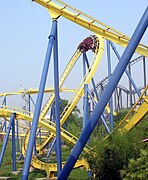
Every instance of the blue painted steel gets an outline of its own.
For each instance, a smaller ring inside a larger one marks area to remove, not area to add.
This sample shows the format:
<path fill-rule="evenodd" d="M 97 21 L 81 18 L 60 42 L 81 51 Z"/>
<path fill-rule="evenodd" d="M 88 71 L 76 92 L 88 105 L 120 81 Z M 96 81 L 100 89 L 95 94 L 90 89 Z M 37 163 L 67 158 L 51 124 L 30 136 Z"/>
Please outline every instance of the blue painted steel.
<path fill-rule="evenodd" d="M 88 110 L 88 84 L 84 84 L 84 111 L 83 115 L 84 113 L 83 120 L 83 130 L 87 122 L 89 117 Z"/>
<path fill-rule="evenodd" d="M 6 134 L 7 129 L 6 126 L 7 128 L 7 123 L 5 119 L 3 126 L 3 128 L 2 128 Z M 6 99 L 7 99 L 5 95 L 2 105 L 6 106 Z"/>
<path fill-rule="evenodd" d="M 104 115 L 102 114 L 100 118 L 101 118 L 101 120 L 103 123 L 108 133 L 110 133 L 110 130 L 106 122 Z M 94 78 L 93 77 L 91 81 L 92 81 L 93 88 L 95 93 L 95 95 L 97 99 L 98 102 L 99 100 L 99 98 L 95 84 Z M 86 63 L 89 70 L 90 72 L 90 67 L 87 56 L 85 55 L 87 54 L 84 54 L 84 58 Z M 93 99 L 93 98 L 92 97 L 92 99 Z M 95 102 L 95 104 L 96 104 L 96 103 Z"/>
<path fill-rule="evenodd" d="M 51 107 L 50 118 L 51 121 L 53 121 L 54 109 L 54 102 Z"/>
<path fill-rule="evenodd" d="M 83 123 L 82 128 L 84 128 L 86 123 L 88 119 L 88 85 L 86 84 L 84 84 L 84 90 L 83 105 L 84 114 L 83 119 Z M 86 76 L 86 68 L 85 59 L 86 53 L 83 53 L 83 77 L 85 82 Z"/>
<path fill-rule="evenodd" d="M 19 133 L 18 124 L 18 120 L 16 120 L 16 133 L 17 145 L 17 152 L 21 151 L 20 150 L 19 143 Z"/>
<path fill-rule="evenodd" d="M 130 73 L 126 68 L 125 72 L 130 81 L 136 92 L 139 97 L 140 97 L 141 94 L 140 93 L 133 79 L 130 74 Z M 109 42 L 110 44 L 118 59 L 119 61 L 121 57 L 120 56 L 116 48 L 112 42 L 110 40 Z"/>
<path fill-rule="evenodd" d="M 32 102 L 35 107 L 35 103 L 32 97 L 31 96 L 30 94 L 30 99 Z"/>
<path fill-rule="evenodd" d="M 95 82 L 93 77 L 92 80 L 91 79 L 93 87 L 97 100 L 99 100 L 99 98 L 96 87 Z M 91 69 L 90 70 L 90 65 L 87 57 L 86 54 L 84 54 L 84 58 L 88 69 L 89 69 L 89 73 Z"/>
<path fill-rule="evenodd" d="M 56 138 L 55 137 L 51 145 L 46 157 L 49 158 L 49 157 L 54 146 L 56 142 Z"/>
<path fill-rule="evenodd" d="M 108 76 L 110 80 L 111 74 L 111 62 L 110 51 L 110 47 L 109 40 L 106 40 L 107 44 L 107 55 L 108 69 Z M 109 102 L 110 112 L 109 116 L 109 120 L 111 128 L 112 130 L 114 126 L 113 115 L 113 102 L 112 97 L 111 95 Z"/>
<path fill-rule="evenodd" d="M 110 133 L 111 132 L 106 122 L 105 116 L 102 114 L 100 117 L 103 123 L 103 124 L 105 127 L 107 131 L 107 133 Z"/>
<path fill-rule="evenodd" d="M 3 130 L 6 134 L 6 127 L 7 125 L 6 120 L 5 120 L 2 127 L 2 132 Z"/>
<path fill-rule="evenodd" d="M 58 175 L 59 175 L 62 169 L 62 165 L 61 150 L 61 142 L 60 125 L 60 105 L 59 88 L 59 78 L 58 61 L 58 42 L 57 25 L 57 21 L 55 21 L 56 23 L 56 34 L 54 46 L 53 52 L 54 56 L 54 84 L 55 100 L 55 111 L 56 127 L 56 151 L 57 159 Z"/>
<path fill-rule="evenodd" d="M 33 147 L 33 154 L 36 155 L 37 155 L 36 144 L 36 139 Z"/>
<path fill-rule="evenodd" d="M 41 129 L 39 129 L 39 133 L 40 141 L 40 145 L 42 143 L 42 139 L 41 134 L 42 136 Z"/>
<path fill-rule="evenodd" d="M 12 126 L 12 171 L 16 172 L 14 171 L 16 171 L 16 151 L 15 138 L 15 122 L 13 119 Z"/>
<path fill-rule="evenodd" d="M 6 147 L 8 140 L 10 132 L 12 125 L 13 122 L 16 116 L 16 115 L 14 112 L 11 116 L 10 123 L 9 121 L 8 129 L 6 133 L 6 134 L 2 148 L 0 155 L 0 167 L 2 164 L 2 162 L 6 148 Z"/>
<path fill-rule="evenodd" d="M 105 127 L 107 132 L 110 133 L 110 130 L 106 122 L 104 115 L 102 113 L 101 117 L 100 117 L 102 122 Z M 88 93 L 91 99 L 93 104 L 94 104 L 94 106 L 97 104 L 94 100 L 91 93 L 90 92 L 88 88 Z"/>
<path fill-rule="evenodd" d="M 28 179 L 28 175 L 30 167 L 31 160 L 32 156 L 33 148 L 35 141 L 36 134 L 38 123 L 41 108 L 44 92 L 45 87 L 48 71 L 50 60 L 52 49 L 53 44 L 54 42 L 56 30 L 56 23 L 57 22 L 53 21 L 52 26 L 51 33 L 49 37 L 49 41 L 46 55 L 43 69 L 42 74 L 41 80 L 40 83 L 39 90 L 36 103 L 35 110 L 33 118 L 31 131 L 29 139 L 28 146 L 25 159 L 24 164 L 22 175 L 22 180 L 24 180 Z"/>
<path fill-rule="evenodd" d="M 20 154 L 19 158 L 18 156 L 18 160 L 19 162 L 22 158 L 23 160 L 23 154 Z"/>
<path fill-rule="evenodd" d="M 28 98 L 28 107 L 29 115 L 30 117 L 31 107 L 31 95 L 29 93 Z M 31 129 L 31 122 L 29 122 L 29 126 Z"/>
<path fill-rule="evenodd" d="M 93 112 L 81 134 L 76 144 L 72 150 L 71 154 L 68 159 L 58 179 L 59 180 L 67 179 L 75 164 L 84 147 L 88 140 L 96 125 L 98 121 L 98 120 L 103 112 L 103 111 L 113 92 L 118 83 L 126 68 L 142 37 L 148 25 L 148 6 L 138 25 L 135 31 L 122 56 L 111 77 L 102 95 Z"/>

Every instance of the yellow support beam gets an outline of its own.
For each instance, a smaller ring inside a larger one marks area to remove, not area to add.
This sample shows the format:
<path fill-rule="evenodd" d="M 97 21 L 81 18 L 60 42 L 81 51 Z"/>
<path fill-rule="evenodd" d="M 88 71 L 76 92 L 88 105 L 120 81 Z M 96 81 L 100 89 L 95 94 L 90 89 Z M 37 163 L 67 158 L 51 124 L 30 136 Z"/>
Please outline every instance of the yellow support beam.
<path fill-rule="evenodd" d="M 130 40 L 130 38 L 124 34 L 105 24 L 88 15 L 69 5 L 59 0 L 54 1 L 54 2 L 51 0 L 33 0 L 44 7 L 48 9 L 48 11 L 57 16 L 62 16 L 67 19 L 99 35 L 109 40 L 122 46 L 126 47 L 128 43 Z M 139 44 L 136 50 L 136 52 L 144 56 L 148 56 L 148 46 L 142 45 L 144 44 Z"/>
<path fill-rule="evenodd" d="M 31 88 L 27 90 L 24 90 L 16 92 L 12 92 L 0 93 L 0 97 L 9 96 L 15 95 L 30 94 L 37 94 L 38 93 L 38 89 L 35 89 Z M 77 93 L 77 90 L 69 88 L 60 88 L 59 91 L 62 92 L 72 92 Z M 44 90 L 44 93 L 53 93 L 54 89 L 52 88 L 48 88 Z"/>
<path fill-rule="evenodd" d="M 43 170 L 44 170 L 47 172 L 47 176 L 50 177 L 54 174 L 53 173 L 57 171 L 57 165 L 53 163 L 48 164 L 41 161 L 36 158 L 36 156 L 33 156 L 32 158 L 31 165 L 36 168 Z M 8 107 L 4 107 L 3 110 L 1 107 L 0 112 L 0 117 L 6 118 L 10 118 L 12 113 L 16 112 L 16 119 L 19 120 L 26 120 L 31 122 L 32 121 L 32 117 L 28 115 L 24 114 L 21 113 L 24 111 L 20 112 L 19 110 L 19 112 L 8 109 L 6 108 Z M 68 142 L 69 143 L 74 145 L 76 143 L 77 139 L 77 138 L 64 129 L 62 127 L 61 130 L 61 135 L 62 139 Z M 39 126 L 46 129 L 47 130 L 52 132 L 54 137 L 56 134 L 56 126 L 53 122 L 49 121 L 46 123 L 44 118 L 44 121 L 39 121 Z M 82 166 L 86 168 L 87 169 L 89 168 L 88 164 L 85 159 L 80 159 L 82 160 L 78 160 L 74 168 L 82 167 Z M 22 148 L 22 154 L 25 156 L 28 143 L 29 137 L 29 132 L 31 131 L 28 131 L 25 138 L 23 147 Z M 84 149 L 85 152 L 89 152 L 87 151 L 91 149 L 91 147 L 87 145 L 86 146 Z M 63 161 L 62 166 L 64 166 L 65 162 L 64 163 Z M 39 149 L 41 149 L 40 147 Z"/>
<path fill-rule="evenodd" d="M 141 105 L 137 110 L 133 116 L 123 128 L 123 130 L 129 131 L 130 130 L 137 124 L 138 124 L 143 117 L 148 113 L 148 96 L 147 96 L 143 98 L 144 100 L 144 101 Z"/>

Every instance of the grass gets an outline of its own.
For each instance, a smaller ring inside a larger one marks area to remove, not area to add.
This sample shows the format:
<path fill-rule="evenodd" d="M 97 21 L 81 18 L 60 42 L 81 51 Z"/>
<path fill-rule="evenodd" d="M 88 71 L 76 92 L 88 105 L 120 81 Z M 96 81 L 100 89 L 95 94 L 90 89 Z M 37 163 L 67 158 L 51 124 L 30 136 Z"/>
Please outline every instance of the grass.
<path fill-rule="evenodd" d="M 17 175 L 12 174 L 12 155 L 11 146 L 11 142 L 9 139 L 9 141 L 6 148 L 5 154 L 3 159 L 2 166 L 0 168 L 0 177 L 2 176 L 7 177 L 11 177 L 11 179 L 16 180 L 20 180 L 21 178 L 21 173 L 17 173 L 19 174 Z M 69 177 L 69 180 L 83 180 L 88 179 L 88 176 L 86 170 L 83 168 L 79 169 L 74 169 L 71 173 Z M 46 172 L 44 171 L 39 170 L 35 170 L 35 171 L 29 173 L 29 180 L 33 180 L 37 178 L 41 178 L 46 177 Z M 64 148 L 64 153 L 62 153 L 62 159 L 65 160 L 66 160 L 70 153 L 70 150 L 68 148 Z M 19 162 L 17 161 L 17 171 L 18 169 L 23 167 L 23 161 Z M 4 142 L 0 142 L 0 151 L 1 151 L 3 143 Z M 19 155 L 18 153 L 17 155 L 17 159 L 18 159 Z"/>

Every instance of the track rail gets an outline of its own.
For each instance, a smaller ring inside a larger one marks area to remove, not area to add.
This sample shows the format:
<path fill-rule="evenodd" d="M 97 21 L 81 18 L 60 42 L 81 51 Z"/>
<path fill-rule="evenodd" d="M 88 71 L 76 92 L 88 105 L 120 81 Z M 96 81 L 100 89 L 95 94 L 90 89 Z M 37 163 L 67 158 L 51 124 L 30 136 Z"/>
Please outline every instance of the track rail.
<path fill-rule="evenodd" d="M 7 109 L 7 107 L 5 107 L 0 109 L 0 117 L 6 118 L 10 118 L 12 114 L 12 113 L 16 113 L 16 120 L 25 120 L 30 122 L 32 121 L 32 117 L 28 115 L 21 113 L 21 110 L 17 111 L 15 110 L 14 112 L 13 107 L 11 111 L 9 106 L 9 109 Z M 39 160 L 34 156 L 33 156 L 32 160 L 31 165 L 39 169 L 46 170 L 48 176 L 53 174 L 53 172 L 57 171 L 57 167 L 56 164 L 47 164 Z M 65 129 L 61 128 L 61 137 L 62 139 L 70 144 L 75 144 L 77 140 L 77 138 L 67 131 Z M 56 134 L 56 125 L 52 122 L 48 120 L 46 123 L 44 119 L 44 123 L 43 121 L 39 121 L 39 126 L 47 130 L 52 132 L 55 137 Z M 88 168 L 88 166 L 87 162 L 83 159 L 81 160 L 79 160 L 75 167 L 76 168 L 83 166 L 86 166 L 84 167 Z M 24 147 L 23 145 L 22 150 L 25 157 L 26 148 L 28 143 L 28 134 L 30 133 L 27 133 L 25 137 L 24 143 Z M 87 145 L 86 146 L 84 149 L 84 152 L 86 152 L 90 151 L 91 147 Z M 22 111 L 23 113 L 23 110 Z"/>
<path fill-rule="evenodd" d="M 73 7 L 65 3 L 60 0 L 54 0 L 56 1 L 50 0 L 33 0 L 36 2 L 46 8 L 47 8 L 53 18 L 57 17 L 62 16 L 67 19 L 99 35 L 109 40 L 122 46 L 126 47 L 130 39 L 129 37 L 124 34 L 105 24 L 88 15 Z M 148 56 L 148 46 L 142 45 L 144 44 L 139 44 L 136 50 L 136 52 L 144 56 Z"/>

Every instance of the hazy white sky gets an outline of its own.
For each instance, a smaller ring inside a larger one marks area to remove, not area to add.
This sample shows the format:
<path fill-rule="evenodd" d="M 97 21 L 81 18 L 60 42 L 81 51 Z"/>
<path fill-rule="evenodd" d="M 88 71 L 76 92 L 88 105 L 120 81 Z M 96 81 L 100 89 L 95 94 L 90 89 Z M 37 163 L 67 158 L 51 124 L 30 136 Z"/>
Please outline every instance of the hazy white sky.
<path fill-rule="evenodd" d="M 0 63 L 1 67 L 0 74 L 1 79 L 0 84 L 0 92 L 6 92 L 15 91 L 19 90 L 21 86 L 25 88 L 38 88 L 41 73 L 46 51 L 48 40 L 48 36 L 50 32 L 51 24 L 51 18 L 46 9 L 41 6 L 30 0 L 16 0 L 14 1 L 2 1 L 0 4 Z M 77 1 L 71 0 L 66 0 L 65 2 L 90 15 L 112 27 L 124 33 L 129 36 L 131 36 L 139 21 L 147 5 L 147 0 L 128 0 L 120 1 L 122 0 L 87 1 L 81 0 Z M 58 24 L 59 36 L 59 50 L 60 70 L 60 74 L 72 55 L 75 51 L 79 43 L 86 37 L 92 33 L 65 19 L 61 17 Z M 104 67 L 100 69 L 100 79 L 104 77 L 107 70 Z M 148 33 L 146 33 L 142 40 L 144 44 L 148 45 L 148 39 L 147 37 Z M 51 79 L 53 79 L 52 74 L 52 62 L 51 64 L 48 81 L 50 83 Z M 105 65 L 101 62 L 103 67 Z M 48 87 L 50 86 L 48 83 Z"/>

